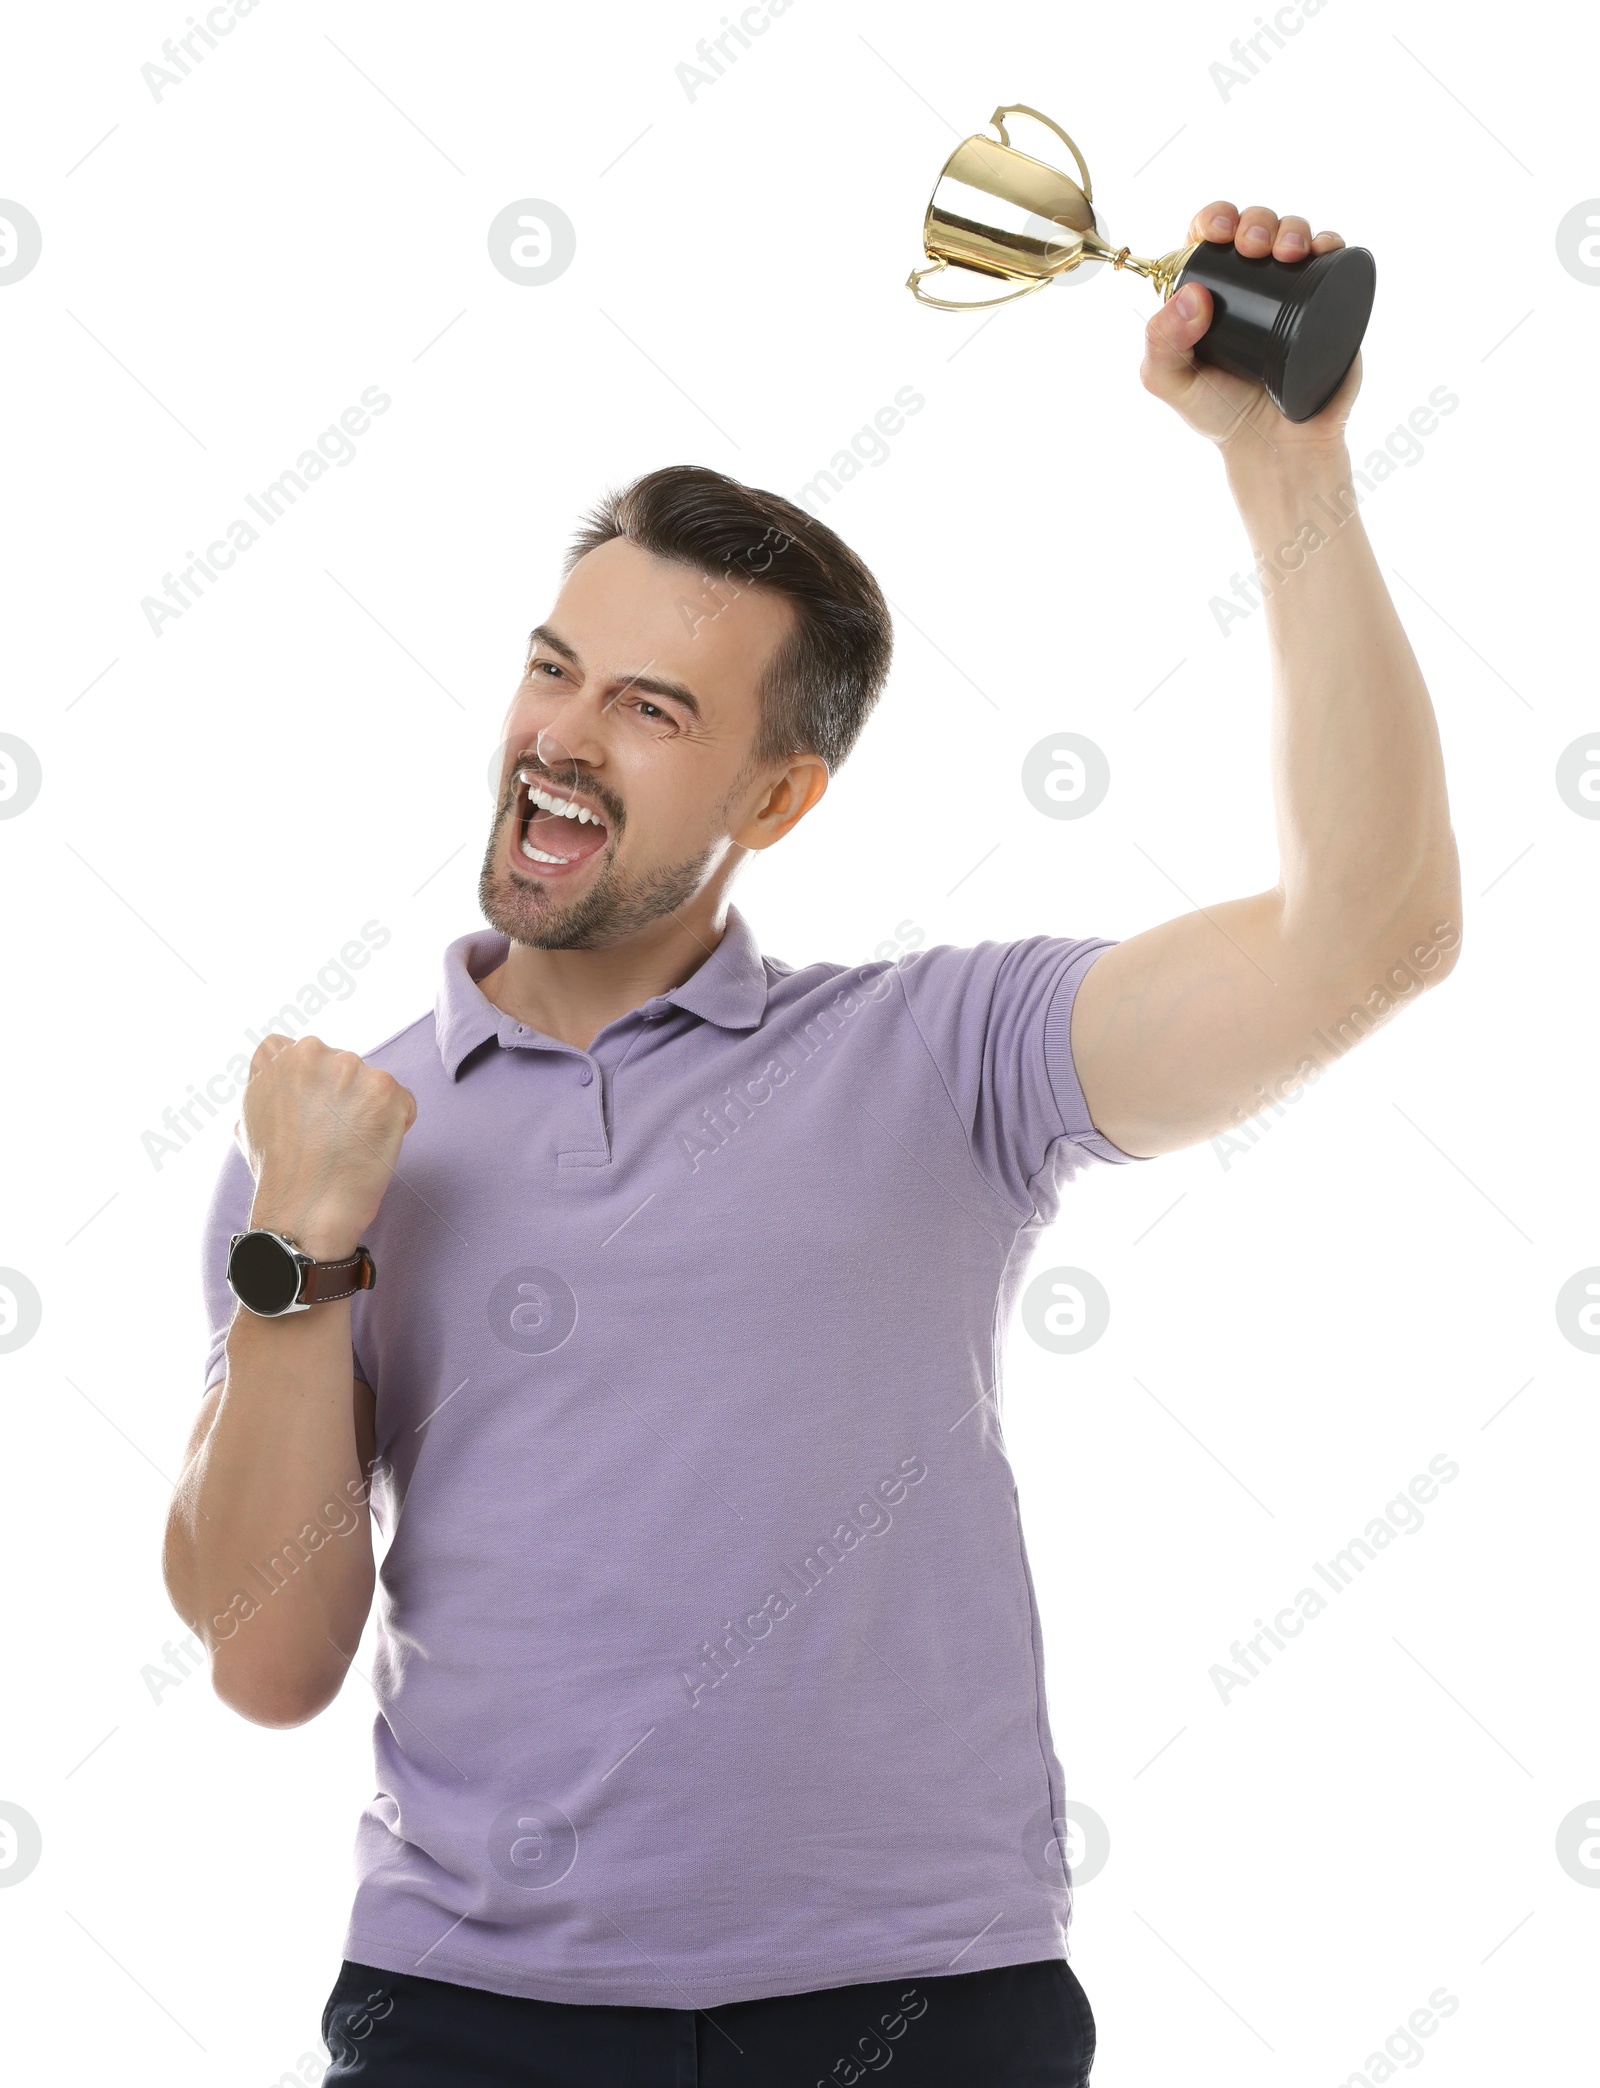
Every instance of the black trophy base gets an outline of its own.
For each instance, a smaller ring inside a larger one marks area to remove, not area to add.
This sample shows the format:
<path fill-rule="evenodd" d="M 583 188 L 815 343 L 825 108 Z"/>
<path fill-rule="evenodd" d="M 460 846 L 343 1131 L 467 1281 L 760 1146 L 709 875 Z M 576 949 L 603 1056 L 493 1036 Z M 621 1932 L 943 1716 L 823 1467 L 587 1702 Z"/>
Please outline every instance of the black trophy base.
<path fill-rule="evenodd" d="M 1351 367 L 1364 335 L 1376 291 L 1373 254 L 1361 247 L 1341 248 L 1292 263 L 1242 256 L 1232 243 L 1203 242 L 1178 276 L 1173 290 L 1193 281 L 1209 290 L 1215 303 L 1212 323 L 1195 348 L 1196 359 L 1263 385 L 1280 412 L 1293 423 L 1309 420 L 1329 402 Z"/>

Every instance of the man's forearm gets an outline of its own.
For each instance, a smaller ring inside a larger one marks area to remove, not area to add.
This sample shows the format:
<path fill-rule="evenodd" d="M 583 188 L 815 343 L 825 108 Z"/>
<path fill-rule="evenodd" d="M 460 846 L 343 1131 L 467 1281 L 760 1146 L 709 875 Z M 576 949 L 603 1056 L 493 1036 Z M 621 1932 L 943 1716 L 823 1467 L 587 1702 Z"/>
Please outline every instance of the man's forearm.
<path fill-rule="evenodd" d="M 1438 733 L 1429 695 L 1356 509 L 1351 465 L 1345 446 L 1276 450 L 1245 429 L 1226 453 L 1229 481 L 1252 545 L 1266 605 L 1273 678 L 1273 768 L 1286 934 L 1304 947 L 1347 948 L 1390 940 L 1394 930 L 1432 927 L 1441 910 L 1457 926 L 1457 868 Z"/>
<path fill-rule="evenodd" d="M 227 1388 L 180 1481 L 168 1524 L 165 1567 L 173 1603 L 213 1654 L 213 1683 L 224 1700 L 259 1723 L 292 1724 L 312 1715 L 336 1693 L 363 1628 L 375 1584 L 367 1490 L 355 1425 L 348 1303 L 340 1301 L 277 1321 L 240 1311 L 229 1334 Z"/>

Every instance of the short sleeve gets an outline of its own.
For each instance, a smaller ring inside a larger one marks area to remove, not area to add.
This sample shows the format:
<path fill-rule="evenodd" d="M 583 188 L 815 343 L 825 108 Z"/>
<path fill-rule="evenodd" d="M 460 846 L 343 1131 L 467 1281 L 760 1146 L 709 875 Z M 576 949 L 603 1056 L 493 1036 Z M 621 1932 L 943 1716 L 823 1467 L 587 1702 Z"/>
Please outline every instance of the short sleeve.
<path fill-rule="evenodd" d="M 218 1176 L 204 1222 L 202 1249 L 202 1289 L 208 1332 L 203 1389 L 208 1392 L 226 1376 L 226 1339 L 238 1306 L 227 1283 L 227 1262 L 233 1234 L 248 1228 L 255 1189 L 250 1167 L 236 1145 L 231 1145 Z M 372 1381 L 357 1352 L 353 1356 L 354 1375 L 371 1385 Z"/>
<path fill-rule="evenodd" d="M 1014 943 L 986 943 L 970 948 L 938 947 L 904 956 L 897 963 L 909 1009 L 965 1130 L 976 1166 L 1008 1202 L 1051 1216 L 1061 1187 L 1090 1162 L 1123 1163 L 1135 1160 L 1097 1130 L 1090 1117 L 1070 1050 L 1071 1013 L 1078 987 L 1094 960 L 1115 944 L 1111 940 L 1038 937 Z"/>

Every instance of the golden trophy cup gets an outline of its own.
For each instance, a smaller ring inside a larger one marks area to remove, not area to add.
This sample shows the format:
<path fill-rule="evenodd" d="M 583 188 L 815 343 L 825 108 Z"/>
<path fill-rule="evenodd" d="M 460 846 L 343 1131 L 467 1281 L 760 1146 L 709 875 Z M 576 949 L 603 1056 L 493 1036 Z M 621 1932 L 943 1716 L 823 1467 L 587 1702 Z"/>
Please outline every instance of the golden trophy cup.
<path fill-rule="evenodd" d="M 1263 385 L 1279 411 L 1294 423 L 1310 419 L 1328 403 L 1356 359 L 1376 290 L 1374 259 L 1364 247 L 1346 247 L 1293 262 L 1243 257 L 1232 243 L 1197 241 L 1149 261 L 1108 243 L 1098 230 L 1089 171 L 1075 143 L 1052 119 L 1025 105 L 1005 105 L 989 119 L 999 141 L 977 133 L 957 146 L 939 176 L 925 214 L 922 243 L 932 265 L 913 271 L 906 283 L 920 302 L 941 310 L 967 311 L 1014 301 L 1090 262 L 1148 277 L 1165 300 L 1186 283 L 1200 283 L 1214 298 L 1213 320 L 1193 351 L 1197 359 Z M 1005 118 L 1027 115 L 1054 133 L 1070 153 L 1078 178 L 1015 148 L 1007 135 Z M 923 282 L 952 265 L 1018 285 L 1001 296 L 959 303 L 929 294 Z"/>

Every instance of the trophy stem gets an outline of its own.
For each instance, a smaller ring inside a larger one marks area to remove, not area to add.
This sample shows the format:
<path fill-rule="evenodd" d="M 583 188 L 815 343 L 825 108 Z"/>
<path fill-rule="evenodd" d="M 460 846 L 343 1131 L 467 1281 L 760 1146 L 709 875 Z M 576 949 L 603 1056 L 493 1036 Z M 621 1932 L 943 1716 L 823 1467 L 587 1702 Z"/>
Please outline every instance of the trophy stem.
<path fill-rule="evenodd" d="M 1165 301 L 1170 296 L 1179 275 L 1200 242 L 1195 242 L 1153 260 L 1133 256 L 1128 248 L 1113 249 L 1091 232 L 1083 240 L 1084 257 L 1107 261 L 1117 270 L 1125 269 L 1152 281 Z"/>

